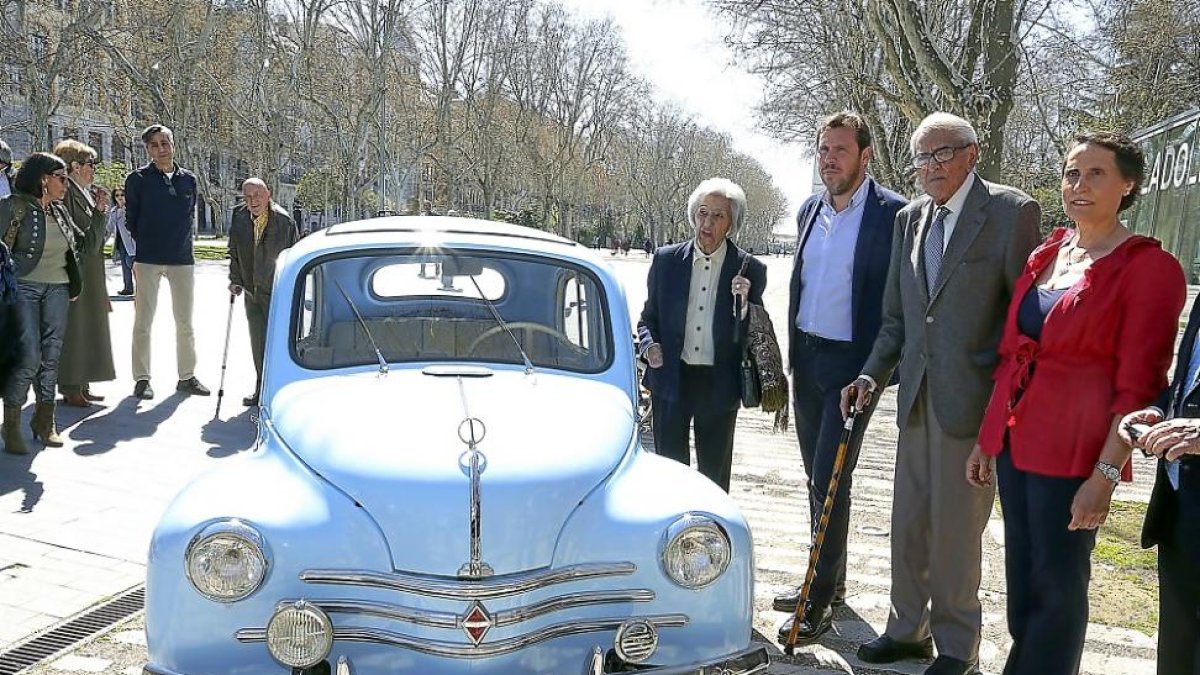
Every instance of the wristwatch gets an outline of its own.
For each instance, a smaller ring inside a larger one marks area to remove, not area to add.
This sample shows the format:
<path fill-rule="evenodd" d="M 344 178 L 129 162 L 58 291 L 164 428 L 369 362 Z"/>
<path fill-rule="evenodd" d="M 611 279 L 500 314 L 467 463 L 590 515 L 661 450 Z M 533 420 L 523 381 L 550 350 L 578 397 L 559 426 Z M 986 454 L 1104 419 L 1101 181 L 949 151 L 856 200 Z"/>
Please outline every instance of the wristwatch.
<path fill-rule="evenodd" d="M 1120 469 L 1113 465 L 1102 461 L 1097 461 L 1095 467 L 1104 477 L 1115 484 L 1119 483 L 1121 475 Z"/>

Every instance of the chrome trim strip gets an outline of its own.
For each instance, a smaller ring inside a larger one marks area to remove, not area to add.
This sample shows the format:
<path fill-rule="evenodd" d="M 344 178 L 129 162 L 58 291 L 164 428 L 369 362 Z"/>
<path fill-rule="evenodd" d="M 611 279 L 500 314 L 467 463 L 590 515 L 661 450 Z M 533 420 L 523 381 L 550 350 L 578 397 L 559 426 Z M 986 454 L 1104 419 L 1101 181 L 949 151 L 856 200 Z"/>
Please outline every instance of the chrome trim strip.
<path fill-rule="evenodd" d="M 374 587 L 440 598 L 465 600 L 498 598 L 516 595 L 546 586 L 592 578 L 631 575 L 638 569 L 631 561 L 610 563 L 588 563 L 500 576 L 481 580 L 464 580 L 423 576 L 406 573 L 384 573 L 368 571 L 351 571 L 322 569 L 306 570 L 300 573 L 299 580 L 308 583 Z"/>
<path fill-rule="evenodd" d="M 573 635 L 615 630 L 630 617 L 612 618 L 566 622 L 552 625 L 534 632 L 476 646 L 460 643 L 421 639 L 385 630 L 355 628 L 335 629 L 334 640 L 379 644 L 408 649 L 429 655 L 471 659 L 485 658 L 510 653 L 546 641 Z M 657 628 L 685 627 L 690 619 L 683 614 L 665 614 L 637 618 L 651 623 Z M 240 629 L 235 636 L 239 642 L 254 642 L 265 641 L 265 629 Z"/>
<path fill-rule="evenodd" d="M 627 603 L 650 602 L 656 598 L 654 591 L 643 589 L 633 589 L 626 591 L 600 591 L 573 593 L 554 597 L 532 604 L 498 612 L 495 616 L 495 626 L 500 627 L 520 623 L 554 612 L 593 605 Z M 456 628 L 460 618 L 459 614 L 421 610 L 380 602 L 334 599 L 312 602 L 328 614 L 360 614 L 436 628 Z M 285 600 L 279 604 L 283 606 L 292 604 L 295 600 Z"/>
<path fill-rule="evenodd" d="M 699 662 L 680 666 L 651 667 L 637 670 L 638 675 L 764 675 L 771 662 L 766 648 L 762 646 L 755 646 L 712 661 Z"/>
<path fill-rule="evenodd" d="M 486 435 L 486 426 L 481 419 L 471 417 L 468 409 L 463 379 L 459 376 L 458 383 L 466 417 L 460 425 L 458 431 L 459 437 L 469 448 L 459 459 L 460 467 L 465 457 L 470 481 L 469 496 L 469 561 L 463 564 L 458 571 L 459 577 L 467 579 L 479 579 L 494 576 L 494 569 L 482 559 L 482 514 L 481 477 L 487 462 L 486 456 L 479 450 L 478 445 Z"/>

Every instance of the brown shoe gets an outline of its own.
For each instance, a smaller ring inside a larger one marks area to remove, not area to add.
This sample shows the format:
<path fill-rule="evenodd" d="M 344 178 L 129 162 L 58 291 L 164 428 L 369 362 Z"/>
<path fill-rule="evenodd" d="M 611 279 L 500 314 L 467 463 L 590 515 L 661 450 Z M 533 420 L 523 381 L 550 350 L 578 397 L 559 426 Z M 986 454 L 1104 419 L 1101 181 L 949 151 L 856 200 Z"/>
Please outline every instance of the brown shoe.
<path fill-rule="evenodd" d="M 91 392 L 89 387 L 84 387 L 82 394 L 84 398 L 89 401 L 98 402 L 102 401 L 106 398 L 102 395 L 98 395 Z"/>
<path fill-rule="evenodd" d="M 29 455 L 29 449 L 21 435 L 19 426 L 21 407 L 15 407 L 3 406 L 3 425 L 1 434 L 4 442 L 4 451 L 9 454 L 18 455 Z"/>
<path fill-rule="evenodd" d="M 30 423 L 30 427 L 35 439 L 40 440 L 48 447 L 61 447 L 65 444 L 57 432 L 54 416 L 55 408 L 55 402 L 37 402 L 35 409 L 35 413 Z"/>
<path fill-rule="evenodd" d="M 92 407 L 92 404 L 88 398 L 83 394 L 64 394 L 62 401 L 65 405 L 73 407 L 87 408 Z"/>

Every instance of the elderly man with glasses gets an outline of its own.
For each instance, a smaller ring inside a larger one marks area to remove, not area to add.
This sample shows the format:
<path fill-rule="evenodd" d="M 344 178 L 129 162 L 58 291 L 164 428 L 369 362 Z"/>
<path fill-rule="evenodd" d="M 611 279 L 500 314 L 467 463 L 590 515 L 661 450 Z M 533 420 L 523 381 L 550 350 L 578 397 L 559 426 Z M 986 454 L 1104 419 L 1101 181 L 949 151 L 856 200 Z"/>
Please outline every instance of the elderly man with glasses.
<path fill-rule="evenodd" d="M 929 658 L 936 642 L 938 656 L 925 675 L 961 675 L 976 673 L 982 616 L 978 595 L 981 573 L 981 537 L 991 511 L 995 490 L 970 487 L 962 469 L 974 446 L 993 386 L 992 373 L 998 361 L 997 349 L 1015 281 L 1039 240 L 1040 205 L 1015 188 L 985 181 L 974 172 L 980 149 L 975 131 L 967 120 L 945 113 L 934 113 L 921 122 L 909 141 L 913 160 L 925 194 L 909 203 L 896 217 L 890 268 L 884 295 L 882 326 L 859 377 L 842 391 L 843 415 L 853 399 L 861 410 L 899 364 L 900 386 L 897 403 L 899 433 L 892 514 L 891 610 L 885 634 L 860 648 L 858 658 L 869 663 L 887 663 L 906 658 Z"/>
<path fill-rule="evenodd" d="M 126 225 L 136 245 L 134 272 L 137 287 L 132 347 L 132 366 L 135 383 L 134 396 L 145 401 L 155 396 L 151 386 L 151 329 L 156 309 L 160 282 L 165 278 L 170 288 L 176 329 L 177 391 L 188 394 L 206 396 L 211 393 L 195 376 L 196 357 L 193 324 L 194 272 L 193 243 L 193 226 L 198 196 L 196 175 L 174 163 L 173 132 L 166 126 L 155 124 L 145 129 L 141 137 L 151 161 L 129 174 L 125 181 Z"/>

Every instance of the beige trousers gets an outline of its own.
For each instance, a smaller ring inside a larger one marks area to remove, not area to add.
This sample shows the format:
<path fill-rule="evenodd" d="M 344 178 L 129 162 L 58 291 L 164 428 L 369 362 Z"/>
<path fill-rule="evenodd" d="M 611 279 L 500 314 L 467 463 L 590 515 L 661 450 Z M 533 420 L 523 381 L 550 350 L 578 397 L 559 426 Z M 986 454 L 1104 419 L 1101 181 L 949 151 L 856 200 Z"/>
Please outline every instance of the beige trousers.
<path fill-rule="evenodd" d="M 151 329 L 156 311 L 161 279 L 165 278 L 169 286 L 176 331 L 176 351 L 178 378 L 184 380 L 193 377 L 196 363 L 194 332 L 192 323 L 194 290 L 194 265 L 159 265 L 134 262 L 136 289 L 134 306 L 135 314 L 132 341 L 132 366 L 134 381 L 149 380 L 151 373 Z"/>
<path fill-rule="evenodd" d="M 921 641 L 932 633 L 939 654 L 967 661 L 977 659 L 980 640 L 982 613 L 978 594 L 981 578 L 981 537 L 992 510 L 995 488 L 974 488 L 965 481 L 965 464 L 975 444 L 975 438 L 951 438 L 942 429 L 930 404 L 926 383 L 922 382 L 908 421 L 901 428 L 898 441 L 892 516 L 891 609 L 886 634 L 894 639 L 907 642 Z"/>

